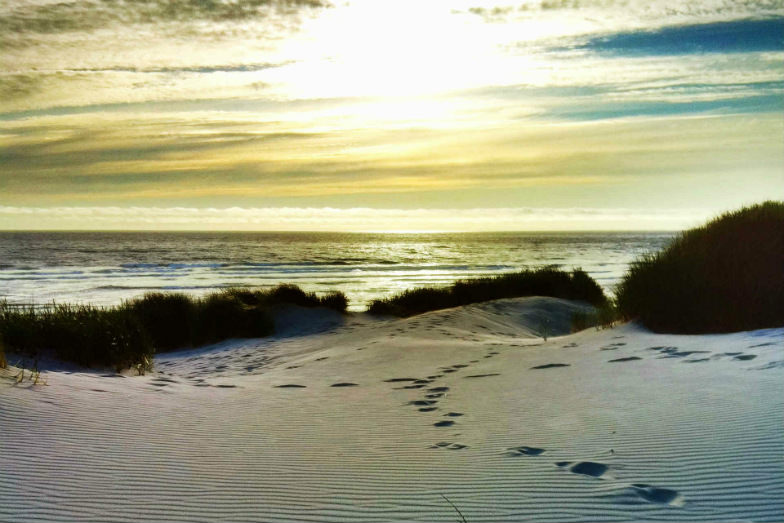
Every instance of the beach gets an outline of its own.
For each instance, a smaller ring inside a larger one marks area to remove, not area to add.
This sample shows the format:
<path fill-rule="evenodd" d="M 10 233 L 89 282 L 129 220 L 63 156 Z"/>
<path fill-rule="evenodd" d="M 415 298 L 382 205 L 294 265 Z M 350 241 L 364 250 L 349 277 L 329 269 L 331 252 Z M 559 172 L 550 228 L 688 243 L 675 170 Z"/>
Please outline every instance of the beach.
<path fill-rule="evenodd" d="M 549 521 L 778 521 L 784 514 L 784 332 L 782 328 L 713 335 L 656 335 L 635 322 L 570 334 L 570 318 L 586 305 L 553 298 L 533 297 L 491 301 L 401 319 L 287 306 L 276 314 L 276 335 L 265 339 L 231 340 L 207 347 L 156 355 L 153 371 L 143 376 L 92 371 L 46 361 L 38 385 L 28 378 L 17 384 L 17 367 L 0 370 L 0 521 L 462 521 Z"/>

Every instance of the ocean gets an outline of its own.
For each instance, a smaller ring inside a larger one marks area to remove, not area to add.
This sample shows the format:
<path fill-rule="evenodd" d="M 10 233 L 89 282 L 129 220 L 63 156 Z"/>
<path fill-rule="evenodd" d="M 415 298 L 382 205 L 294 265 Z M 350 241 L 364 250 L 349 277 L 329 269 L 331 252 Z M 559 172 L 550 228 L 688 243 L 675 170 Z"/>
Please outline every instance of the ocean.
<path fill-rule="evenodd" d="M 0 232 L 0 298 L 12 303 L 86 303 L 107 306 L 152 291 L 179 291 L 197 295 L 228 286 L 267 287 L 283 283 L 295 283 L 307 291 L 342 291 L 350 298 L 349 310 L 363 310 L 370 300 L 423 285 L 445 285 L 459 279 L 509 272 L 553 264 L 566 269 L 582 267 L 610 294 L 635 257 L 663 248 L 676 233 L 668 232 L 446 233 L 429 234 L 214 232 Z"/>

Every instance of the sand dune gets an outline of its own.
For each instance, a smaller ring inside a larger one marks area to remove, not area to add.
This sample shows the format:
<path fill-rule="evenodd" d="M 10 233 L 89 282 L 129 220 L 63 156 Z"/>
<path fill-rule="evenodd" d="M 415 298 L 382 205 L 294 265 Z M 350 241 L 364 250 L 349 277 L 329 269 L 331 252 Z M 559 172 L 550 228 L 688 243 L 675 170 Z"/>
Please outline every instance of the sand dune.
<path fill-rule="evenodd" d="M 407 319 L 374 319 L 358 313 L 343 317 L 292 309 L 279 318 L 279 336 L 266 340 L 237 340 L 202 349 L 157 356 L 156 372 L 139 378 L 71 371 L 46 371 L 47 385 L 14 384 L 14 368 L 0 372 L 0 521 L 459 521 L 443 494 L 471 521 L 602 521 L 680 520 L 697 521 L 782 520 L 784 510 L 784 329 L 706 336 L 655 335 L 634 324 L 568 335 L 570 315 L 580 305 L 548 297 L 500 301 L 430 313 Z M 308 331 L 296 328 L 308 313 Z"/>

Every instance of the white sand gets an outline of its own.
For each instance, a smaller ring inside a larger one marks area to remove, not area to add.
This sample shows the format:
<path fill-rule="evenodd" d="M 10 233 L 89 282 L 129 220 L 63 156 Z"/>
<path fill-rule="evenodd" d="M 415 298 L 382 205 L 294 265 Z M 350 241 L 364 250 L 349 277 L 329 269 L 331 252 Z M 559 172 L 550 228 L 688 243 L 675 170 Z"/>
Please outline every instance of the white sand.
<path fill-rule="evenodd" d="M 284 335 L 270 340 L 231 341 L 208 349 L 158 356 L 155 373 L 142 377 L 113 377 L 92 373 L 46 372 L 47 385 L 13 384 L 13 369 L 1 371 L 0 390 L 0 521 L 385 521 L 394 520 L 459 521 L 458 515 L 440 495 L 446 495 L 470 521 L 784 520 L 784 329 L 706 336 L 655 335 L 633 324 L 602 331 L 592 330 L 542 341 L 538 336 L 546 318 L 550 332 L 565 332 L 573 304 L 555 299 L 531 298 L 496 302 L 427 314 L 404 320 L 375 320 L 358 314 L 344 318 L 319 311 L 293 312 L 281 319 Z M 308 317 L 313 330 L 333 328 L 320 334 L 296 335 L 296 316 Z M 434 377 L 420 389 L 404 388 L 414 383 L 385 379 Z M 423 412 L 412 401 L 434 401 L 435 410 Z M 441 397 L 427 397 L 435 387 L 448 387 Z M 570 366 L 532 369 L 555 362 Z M 435 427 L 439 421 L 455 421 L 453 426 Z"/>

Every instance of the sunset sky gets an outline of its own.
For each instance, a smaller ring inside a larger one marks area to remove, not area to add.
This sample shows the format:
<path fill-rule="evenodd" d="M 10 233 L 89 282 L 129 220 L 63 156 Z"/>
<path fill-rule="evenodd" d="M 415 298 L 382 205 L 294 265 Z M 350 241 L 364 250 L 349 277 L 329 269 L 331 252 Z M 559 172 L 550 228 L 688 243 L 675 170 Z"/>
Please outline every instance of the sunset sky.
<path fill-rule="evenodd" d="M 649 1 L 623 0 L 416 0 L 232 0 L 6 0 L 0 3 L 0 229 L 208 229 L 405 231 L 410 230 L 675 229 L 690 226 L 727 209 L 767 199 L 784 199 L 784 1 L 746 0 Z"/>

